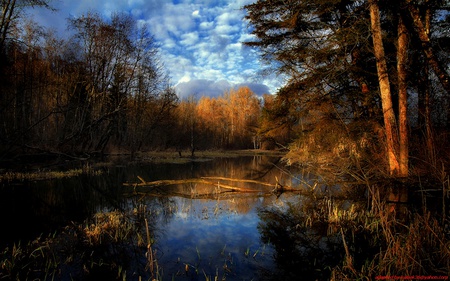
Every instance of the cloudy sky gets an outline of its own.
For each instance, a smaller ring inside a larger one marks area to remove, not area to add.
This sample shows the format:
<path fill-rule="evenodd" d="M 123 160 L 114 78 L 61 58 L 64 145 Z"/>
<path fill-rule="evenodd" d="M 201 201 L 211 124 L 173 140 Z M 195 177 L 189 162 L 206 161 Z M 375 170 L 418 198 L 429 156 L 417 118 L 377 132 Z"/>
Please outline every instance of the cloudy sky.
<path fill-rule="evenodd" d="M 193 95 L 199 97 L 203 95 L 216 96 L 233 87 L 248 85 L 256 94 L 275 93 L 282 79 L 275 77 L 262 77 L 259 72 L 263 67 L 260 62 L 256 51 L 243 46 L 242 42 L 251 39 L 247 23 L 243 18 L 246 12 L 241 8 L 254 0 L 117 0 L 52 0 L 52 6 L 58 10 L 54 12 L 42 9 L 33 9 L 30 13 L 35 21 L 45 26 L 54 28 L 58 32 L 63 34 L 69 17 L 77 17 L 89 11 L 96 11 L 107 17 L 114 12 L 126 12 L 131 14 L 142 23 L 146 23 L 160 46 L 160 53 L 165 66 L 170 75 L 172 84 L 176 86 L 178 94 L 182 97 Z"/>

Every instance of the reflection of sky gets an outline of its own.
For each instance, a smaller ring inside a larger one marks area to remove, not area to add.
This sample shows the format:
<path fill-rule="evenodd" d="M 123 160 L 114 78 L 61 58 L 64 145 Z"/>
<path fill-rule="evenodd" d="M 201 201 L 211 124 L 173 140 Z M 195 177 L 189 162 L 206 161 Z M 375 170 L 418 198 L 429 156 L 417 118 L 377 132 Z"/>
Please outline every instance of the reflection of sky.
<path fill-rule="evenodd" d="M 167 278 L 179 271 L 184 274 L 185 264 L 190 265 L 193 272 L 193 267 L 198 267 L 199 273 L 204 277 L 203 269 L 208 276 L 215 276 L 217 270 L 222 278 L 225 264 L 231 271 L 227 273 L 227 280 L 231 280 L 235 274 L 240 279 L 257 277 L 259 269 L 271 267 L 273 250 L 267 245 L 263 245 L 260 240 L 260 236 L 257 228 L 259 221 L 257 210 L 265 201 L 270 200 L 276 201 L 275 197 L 262 199 L 250 200 L 252 205 L 249 211 L 243 213 L 236 210 L 235 206 L 247 203 L 249 198 L 216 201 L 210 200 L 193 200 L 182 198 L 175 198 L 178 206 L 176 213 L 171 221 L 166 225 L 157 239 L 155 246 L 158 252 L 157 256 L 159 264 L 163 268 Z"/>

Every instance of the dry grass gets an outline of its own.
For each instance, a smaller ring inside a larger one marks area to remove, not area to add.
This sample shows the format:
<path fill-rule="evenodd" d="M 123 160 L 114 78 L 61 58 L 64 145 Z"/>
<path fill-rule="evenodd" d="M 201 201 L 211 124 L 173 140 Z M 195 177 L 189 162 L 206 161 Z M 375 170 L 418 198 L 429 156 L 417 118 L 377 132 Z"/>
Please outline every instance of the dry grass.
<path fill-rule="evenodd" d="M 371 194 L 372 202 L 372 209 L 367 214 L 359 215 L 352 215 L 340 216 L 331 211 L 330 222 L 342 226 L 350 227 L 350 232 L 353 236 L 358 232 L 368 232 L 371 238 L 380 248 L 379 252 L 372 259 L 368 258 L 363 265 L 357 268 L 353 264 L 354 257 L 348 250 L 343 265 L 334 269 L 332 273 L 334 280 L 371 280 L 377 276 L 412 276 L 425 275 L 446 276 L 450 271 L 450 243 L 448 239 L 448 234 L 445 230 L 445 225 L 437 217 L 426 210 L 422 213 L 409 213 L 410 218 L 406 222 L 402 219 L 397 218 L 388 204 L 382 200 L 379 193 L 372 190 Z M 343 235 L 343 242 L 345 245 L 345 239 Z"/>
<path fill-rule="evenodd" d="M 190 151 L 181 151 L 181 158 L 178 151 L 153 151 L 141 152 L 136 154 L 135 161 L 140 162 L 163 163 L 172 163 L 181 164 L 190 162 L 195 161 L 206 161 L 215 158 L 228 158 L 246 156 L 266 156 L 281 157 L 285 155 L 285 152 L 276 151 L 270 150 L 254 150 L 250 149 L 248 150 L 211 150 L 199 151 L 195 152 L 194 157 L 191 157 Z"/>
<path fill-rule="evenodd" d="M 0 174 L 0 182 L 23 181 L 35 181 L 53 179 L 57 179 L 75 177 L 83 174 L 98 175 L 102 174 L 102 171 L 93 169 L 90 165 L 86 165 L 81 168 L 77 169 L 73 169 L 65 171 L 55 171 L 49 170 L 45 171 L 25 172 L 7 172 L 3 174 Z"/>

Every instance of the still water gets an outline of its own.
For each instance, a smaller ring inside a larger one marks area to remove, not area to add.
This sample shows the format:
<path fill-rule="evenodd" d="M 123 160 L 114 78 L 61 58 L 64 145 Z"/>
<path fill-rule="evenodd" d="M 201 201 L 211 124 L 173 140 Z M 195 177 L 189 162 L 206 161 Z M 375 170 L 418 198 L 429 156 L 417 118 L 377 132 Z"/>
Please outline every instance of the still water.
<path fill-rule="evenodd" d="M 2 226 L 8 231 L 2 231 L 1 246 L 33 239 L 38 236 L 55 232 L 72 222 L 81 222 L 98 212 L 117 210 L 127 213 L 137 209 L 146 209 L 150 215 L 149 219 L 154 257 L 157 261 L 159 276 L 166 280 L 262 280 L 276 272 L 275 250 L 269 239 L 261 239 L 261 213 L 265 210 L 284 209 L 288 204 L 299 200 L 299 195 L 292 193 L 274 194 L 271 187 L 257 184 L 234 181 L 230 182 L 217 178 L 249 179 L 273 184 L 277 182 L 290 186 L 298 185 L 299 180 L 286 170 L 276 157 L 253 156 L 251 157 L 224 158 L 196 161 L 183 164 L 123 164 L 122 160 L 102 168 L 102 174 L 94 176 L 85 175 L 64 179 L 30 182 L 15 182 L 1 187 L 0 212 L 7 215 L 2 217 Z M 140 178 L 148 182 L 160 180 L 188 179 L 212 176 L 217 185 L 191 183 L 154 187 L 125 185 L 141 182 Z M 228 192 L 219 186 L 231 185 L 241 188 L 250 188 L 256 192 Z"/>

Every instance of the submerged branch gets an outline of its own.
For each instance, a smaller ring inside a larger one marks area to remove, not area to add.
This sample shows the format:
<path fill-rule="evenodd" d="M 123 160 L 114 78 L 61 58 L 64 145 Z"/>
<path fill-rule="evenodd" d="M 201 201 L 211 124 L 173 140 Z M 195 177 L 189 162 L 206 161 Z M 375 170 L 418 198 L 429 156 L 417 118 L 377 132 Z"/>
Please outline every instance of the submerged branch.
<path fill-rule="evenodd" d="M 246 192 L 261 192 L 262 190 L 254 188 L 249 188 L 239 187 L 222 183 L 220 181 L 236 182 L 240 182 L 256 184 L 261 186 L 265 186 L 272 187 L 274 191 L 280 192 L 285 191 L 301 191 L 298 189 L 287 186 L 282 185 L 278 182 L 275 184 L 253 180 L 245 179 L 230 178 L 220 177 L 206 177 L 185 179 L 173 180 L 160 180 L 147 182 L 142 178 L 138 175 L 139 183 L 123 183 L 124 186 L 143 187 L 154 187 L 184 184 L 196 183 L 209 185 L 233 191 Z M 217 180 L 217 182 L 210 181 L 212 180 Z"/>
<path fill-rule="evenodd" d="M 229 181 L 240 182 L 253 183 L 262 185 L 266 186 L 275 187 L 275 185 L 270 183 L 253 180 L 245 179 L 228 178 L 224 177 L 202 177 L 202 179 L 219 180 Z"/>
<path fill-rule="evenodd" d="M 260 190 L 239 187 L 223 184 L 219 182 L 217 183 L 205 180 L 206 179 L 200 178 L 183 179 L 177 180 L 160 180 L 148 182 L 145 182 L 141 177 L 137 177 L 142 181 L 139 183 L 123 183 L 124 186 L 132 186 L 136 187 L 141 186 L 153 187 L 173 185 L 181 184 L 198 183 L 210 185 L 215 186 L 220 188 L 229 189 L 233 191 L 248 192 L 257 192 Z"/>

